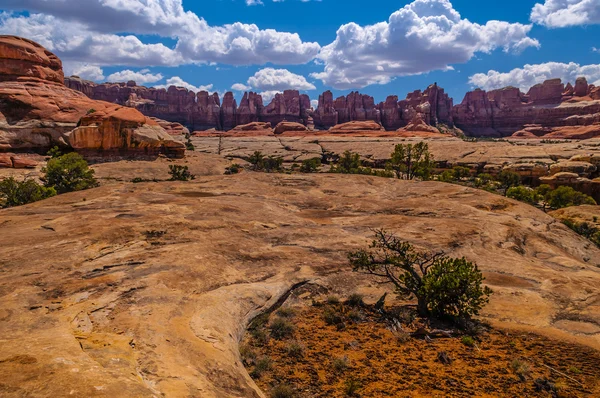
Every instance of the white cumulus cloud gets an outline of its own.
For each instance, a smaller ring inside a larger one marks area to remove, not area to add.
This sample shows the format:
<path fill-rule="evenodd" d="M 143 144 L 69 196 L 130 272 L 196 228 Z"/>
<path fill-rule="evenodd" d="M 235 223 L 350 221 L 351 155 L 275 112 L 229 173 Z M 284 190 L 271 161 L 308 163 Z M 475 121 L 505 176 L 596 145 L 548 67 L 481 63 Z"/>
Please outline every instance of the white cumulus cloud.
<path fill-rule="evenodd" d="M 171 86 L 182 87 L 194 92 L 205 91 L 211 91 L 213 88 L 213 84 L 203 85 L 199 86 L 195 86 L 185 81 L 177 75 L 166 80 L 166 84 L 153 86 L 156 88 L 163 88 L 167 89 Z"/>
<path fill-rule="evenodd" d="M 163 79 L 163 75 L 159 73 L 155 74 L 150 73 L 148 70 L 142 70 L 138 72 L 135 72 L 131 70 L 121 70 L 123 71 L 116 72 L 112 74 L 107 77 L 107 81 L 112 82 L 126 82 L 132 80 L 141 85 L 148 83 L 154 83 L 159 81 Z"/>
<path fill-rule="evenodd" d="M 500 47 L 505 51 L 519 52 L 529 47 L 539 47 L 539 41 L 528 37 L 532 25 L 499 21 L 490 21 L 482 25 L 462 19 L 449 0 L 416 0 L 392 14 L 387 21 L 367 26 L 361 26 L 355 23 L 348 23 L 338 28 L 336 40 L 322 49 L 318 57 L 324 64 L 324 71 L 310 75 L 321 80 L 326 84 L 338 89 L 360 88 L 372 84 L 384 84 L 399 76 L 419 74 L 434 70 L 452 70 L 452 64 L 464 63 L 470 60 L 476 52 L 488 53 Z"/>
<path fill-rule="evenodd" d="M 236 83 L 231 86 L 231 88 L 232 90 L 237 91 L 247 91 L 252 89 L 253 88 L 242 83 Z"/>
<path fill-rule="evenodd" d="M 520 88 L 523 92 L 527 92 L 530 87 L 549 79 L 556 78 L 561 78 L 564 83 L 570 82 L 573 84 L 578 77 L 585 76 L 589 83 L 600 85 L 600 64 L 582 65 L 573 62 L 569 63 L 550 62 L 541 64 L 526 65 L 522 68 L 517 68 L 505 73 L 491 70 L 486 73 L 480 73 L 470 76 L 469 82 L 472 86 L 481 88 L 487 90 L 502 88 L 508 86 L 512 86 Z"/>
<path fill-rule="evenodd" d="M 98 66 L 85 63 L 73 62 L 66 62 L 62 65 L 66 76 L 70 76 L 75 75 L 85 80 L 89 80 L 99 82 L 104 80 L 105 78 L 103 70 Z"/>
<path fill-rule="evenodd" d="M 102 65 L 138 66 L 142 65 L 169 66 L 196 63 L 221 63 L 235 65 L 263 64 L 269 62 L 276 64 L 303 64 L 314 58 L 320 50 L 320 44 L 313 42 L 304 42 L 297 33 L 282 32 L 271 29 L 261 29 L 253 24 L 235 23 L 219 26 L 212 26 L 193 12 L 184 10 L 182 0 L 14 0 L 2 0 L 2 10 L 29 11 L 28 15 L 6 12 L 0 15 L 0 33 L 20 35 L 39 42 L 62 58 Z M 176 38 L 176 44 L 173 49 L 159 43 L 145 43 L 135 35 L 151 35 L 167 38 Z"/>
<path fill-rule="evenodd" d="M 258 71 L 248 79 L 247 83 L 251 86 L 257 89 L 267 91 L 282 91 L 287 89 L 306 90 L 313 90 L 317 88 L 311 83 L 307 81 L 305 77 L 291 72 L 286 69 L 265 68 Z"/>
<path fill-rule="evenodd" d="M 544 4 L 538 3 L 533 7 L 530 18 L 532 22 L 552 28 L 558 28 L 570 26 L 593 24 L 600 24 L 600 1 L 596 0 L 545 0 Z"/>

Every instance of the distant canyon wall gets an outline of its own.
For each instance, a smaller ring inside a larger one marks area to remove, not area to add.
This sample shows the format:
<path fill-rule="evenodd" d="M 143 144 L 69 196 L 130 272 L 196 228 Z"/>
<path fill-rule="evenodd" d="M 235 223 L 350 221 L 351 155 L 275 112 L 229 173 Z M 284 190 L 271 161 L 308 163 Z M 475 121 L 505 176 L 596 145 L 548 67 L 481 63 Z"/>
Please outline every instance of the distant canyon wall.
<path fill-rule="evenodd" d="M 270 122 L 273 126 L 283 121 L 295 122 L 319 129 L 328 129 L 336 125 L 352 121 L 373 121 L 379 123 L 387 130 L 396 130 L 419 120 L 430 126 L 458 127 L 470 136 L 506 137 L 533 124 L 549 128 L 600 123 L 600 88 L 590 84 L 583 78 L 578 78 L 574 85 L 562 83 L 560 79 L 553 79 L 532 87 L 526 95 L 517 88 L 509 87 L 488 92 L 478 89 L 467 93 L 461 103 L 455 106 L 451 97 L 438 84 L 432 84 L 423 91 L 418 90 L 408 94 L 405 99 L 399 100 L 397 96 L 388 96 L 386 100 L 377 104 L 372 96 L 355 92 L 334 99 L 332 92 L 328 90 L 319 96 L 317 110 L 311 107 L 309 97 L 294 90 L 287 90 L 275 96 L 266 107 L 260 94 L 247 91 L 238 105 L 232 93 L 228 91 L 221 100 L 217 93 L 211 94 L 205 91 L 195 93 L 184 88 L 172 86 L 167 89 L 140 87 L 135 82 L 98 84 L 75 77 L 65 78 L 65 84 L 72 89 L 82 92 L 91 98 L 134 107 L 145 115 L 183 124 L 193 131 L 213 129 L 227 131 L 237 126 L 255 122 Z"/>

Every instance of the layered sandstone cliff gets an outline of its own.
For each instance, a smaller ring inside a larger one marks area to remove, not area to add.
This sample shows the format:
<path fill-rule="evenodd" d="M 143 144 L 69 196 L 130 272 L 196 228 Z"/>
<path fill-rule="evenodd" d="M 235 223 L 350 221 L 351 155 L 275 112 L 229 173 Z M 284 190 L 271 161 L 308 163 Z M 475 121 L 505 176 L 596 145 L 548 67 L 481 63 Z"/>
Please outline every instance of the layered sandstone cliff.
<path fill-rule="evenodd" d="M 35 151 L 44 152 L 55 145 L 83 150 L 98 151 L 106 154 L 131 155 L 135 154 L 154 155 L 161 153 L 178 157 L 183 156 L 185 146 L 171 138 L 159 125 L 136 110 L 106 102 L 93 100 L 82 93 L 66 87 L 63 83 L 62 63 L 56 56 L 34 42 L 12 36 L 0 36 L 0 152 L 16 151 Z"/>
<path fill-rule="evenodd" d="M 238 105 L 232 93 L 228 92 L 224 95 L 222 101 L 217 93 L 211 94 L 205 91 L 195 93 L 184 88 L 172 86 L 167 89 L 161 88 L 150 88 L 138 85 L 132 81 L 125 83 L 109 83 L 97 84 L 93 82 L 83 80 L 76 76 L 65 78 L 65 84 L 72 89 L 80 91 L 93 99 L 106 101 L 135 108 L 145 115 L 179 123 L 186 126 L 192 131 L 214 129 L 228 131 L 239 125 L 243 125 L 255 122 L 267 122 L 273 125 L 286 121 L 308 124 L 310 111 L 310 100 L 308 96 L 300 93 L 296 90 L 288 90 L 276 95 L 268 105 L 264 105 L 262 96 L 253 92 L 246 92 Z"/>
<path fill-rule="evenodd" d="M 487 92 L 480 89 L 467 93 L 461 104 L 454 107 L 453 116 L 455 124 L 468 135 L 501 137 L 513 135 L 518 132 L 517 136 L 522 137 L 541 136 L 552 133 L 554 129 L 570 126 L 589 126 L 600 123 L 600 88 L 588 84 L 585 78 L 578 78 L 574 87 L 570 83 L 565 86 L 560 79 L 552 79 L 531 87 L 527 94 L 522 93 L 518 88 L 510 87 Z M 526 130 L 532 127 L 536 127 L 539 134 Z M 568 138 L 569 134 L 563 128 L 560 134 Z M 542 134 L 540 129 L 545 129 L 546 133 Z"/>

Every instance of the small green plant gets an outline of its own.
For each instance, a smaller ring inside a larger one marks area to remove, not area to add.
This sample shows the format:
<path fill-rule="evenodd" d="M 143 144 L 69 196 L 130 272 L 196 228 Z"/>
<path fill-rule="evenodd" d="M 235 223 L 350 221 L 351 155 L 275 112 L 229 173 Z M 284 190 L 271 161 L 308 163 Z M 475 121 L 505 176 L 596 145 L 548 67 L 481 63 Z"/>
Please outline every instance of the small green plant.
<path fill-rule="evenodd" d="M 506 192 L 507 197 L 527 203 L 532 204 L 536 204 L 539 202 L 540 198 L 536 190 L 520 185 L 522 186 L 518 186 L 509 188 Z"/>
<path fill-rule="evenodd" d="M 327 303 L 332 305 L 336 305 L 340 303 L 339 297 L 338 297 L 334 295 L 329 295 L 326 300 Z"/>
<path fill-rule="evenodd" d="M 443 182 L 450 183 L 455 181 L 455 177 L 453 171 L 449 170 L 445 170 L 440 174 L 437 175 L 437 180 L 441 182 Z"/>
<path fill-rule="evenodd" d="M 41 170 L 45 174 L 41 179 L 46 187 L 53 187 L 58 194 L 75 191 L 83 190 L 96 187 L 99 185 L 94 176 L 94 170 L 90 169 L 87 162 L 79 154 L 72 152 L 49 160 L 46 167 Z"/>
<path fill-rule="evenodd" d="M 580 369 L 574 366 L 569 366 L 568 371 L 571 373 L 576 374 L 580 374 L 582 373 Z"/>
<path fill-rule="evenodd" d="M 285 349 L 287 355 L 293 358 L 299 358 L 303 357 L 305 350 L 305 346 L 297 341 L 293 341 L 289 343 L 288 344 Z"/>
<path fill-rule="evenodd" d="M 269 173 L 274 172 L 278 172 L 282 171 L 283 159 L 282 157 L 269 156 L 263 159 L 263 168 L 265 172 Z"/>
<path fill-rule="evenodd" d="M 191 174 L 189 170 L 188 166 L 174 165 L 169 165 L 169 173 L 171 176 L 170 181 L 187 181 L 195 179 L 195 175 Z"/>
<path fill-rule="evenodd" d="M 275 387 L 271 390 L 270 397 L 273 398 L 291 398 L 295 397 L 295 393 L 294 389 L 289 386 L 285 384 L 280 384 Z"/>
<path fill-rule="evenodd" d="M 52 158 L 57 158 L 63 155 L 59 147 L 58 146 L 54 146 L 47 152 L 47 156 L 49 156 Z"/>
<path fill-rule="evenodd" d="M 240 173 L 242 170 L 243 169 L 242 166 L 236 163 L 234 163 L 226 168 L 225 171 L 225 175 L 231 175 Z"/>
<path fill-rule="evenodd" d="M 333 360 L 331 365 L 334 372 L 337 373 L 343 373 L 348 369 L 349 365 L 349 359 L 345 356 L 341 357 L 338 357 Z"/>
<path fill-rule="evenodd" d="M 411 180 L 417 178 L 424 180 L 429 180 L 434 167 L 434 163 L 433 158 L 428 149 L 428 144 L 424 142 L 420 142 L 416 144 L 397 144 L 388 163 L 388 167 L 395 172 L 397 178 Z"/>
<path fill-rule="evenodd" d="M 500 187 L 504 190 L 505 197 L 509 188 L 520 185 L 521 181 L 520 175 L 512 171 L 508 170 L 503 170 L 498 176 L 498 182 L 500 183 Z"/>
<path fill-rule="evenodd" d="M 254 368 L 250 374 L 253 378 L 258 378 L 262 377 L 263 374 L 271 370 L 272 366 L 272 362 L 270 358 L 268 357 L 264 357 L 257 359 L 255 362 Z"/>
<path fill-rule="evenodd" d="M 256 353 L 250 346 L 246 345 L 242 345 L 240 348 L 240 355 L 244 364 L 247 366 L 254 364 L 257 357 Z"/>
<path fill-rule="evenodd" d="M 519 359 L 515 359 L 511 362 L 510 366 L 511 370 L 523 381 L 525 381 L 531 374 L 531 368 L 529 364 Z"/>
<path fill-rule="evenodd" d="M 461 341 L 462 344 L 469 347 L 473 347 L 475 344 L 475 340 L 470 336 L 462 336 Z"/>
<path fill-rule="evenodd" d="M 251 155 L 249 156 L 247 160 L 251 165 L 252 170 L 257 171 L 261 170 L 263 169 L 264 161 L 264 156 L 261 151 L 256 151 Z"/>
<path fill-rule="evenodd" d="M 270 332 L 270 336 L 278 340 L 281 340 L 291 336 L 294 333 L 295 329 L 294 325 L 289 321 L 281 317 L 277 317 L 271 322 L 269 326 Z"/>
<path fill-rule="evenodd" d="M 361 388 L 361 384 L 357 381 L 354 379 L 349 379 L 345 382 L 344 387 L 344 392 L 347 397 L 355 397 L 359 396 L 358 392 Z"/>
<path fill-rule="evenodd" d="M 324 320 L 327 325 L 343 325 L 343 318 L 341 314 L 333 308 L 329 307 L 324 310 L 323 317 Z"/>
<path fill-rule="evenodd" d="M 307 159 L 303 160 L 301 165 L 299 171 L 303 173 L 314 173 L 318 171 L 319 167 L 321 167 L 321 159 L 319 158 L 315 158 L 311 159 Z"/>
<path fill-rule="evenodd" d="M 590 240 L 596 245 L 600 248 L 600 228 L 594 226 L 586 222 L 577 223 L 577 222 L 567 219 L 562 222 L 571 229 L 580 235 Z"/>
<path fill-rule="evenodd" d="M 463 179 L 467 178 L 471 176 L 471 172 L 469 168 L 462 166 L 454 166 L 452 170 L 453 176 L 455 180 L 459 181 Z"/>
<path fill-rule="evenodd" d="M 0 181 L 0 207 L 10 207 L 23 205 L 45 199 L 56 195 L 57 193 L 53 187 L 45 187 L 30 179 L 26 179 L 22 181 L 18 181 L 12 176 Z"/>
<path fill-rule="evenodd" d="M 359 294 L 355 293 L 353 294 L 352 294 L 348 297 L 347 304 L 352 307 L 360 307 L 364 306 L 363 296 Z"/>
<path fill-rule="evenodd" d="M 277 311 L 277 315 L 283 318 L 293 318 L 296 314 L 296 310 L 295 312 L 294 308 L 288 307 L 282 307 Z"/>
<path fill-rule="evenodd" d="M 90 109 L 85 113 L 88 115 L 90 115 L 97 112 L 95 109 L 92 108 Z"/>

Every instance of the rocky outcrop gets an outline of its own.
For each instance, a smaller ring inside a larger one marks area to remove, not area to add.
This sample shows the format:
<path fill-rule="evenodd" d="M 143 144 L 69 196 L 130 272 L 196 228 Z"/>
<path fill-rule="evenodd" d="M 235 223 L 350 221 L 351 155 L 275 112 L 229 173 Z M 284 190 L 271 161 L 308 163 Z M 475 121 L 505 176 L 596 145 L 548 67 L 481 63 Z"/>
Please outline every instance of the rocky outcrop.
<path fill-rule="evenodd" d="M 62 63 L 58 57 L 31 40 L 13 36 L 0 35 L 0 58 L 2 61 L 0 64 L 0 81 L 10 81 L 35 79 L 62 84 L 64 83 L 64 76 L 62 68 Z"/>
<path fill-rule="evenodd" d="M 333 127 L 328 130 L 330 133 L 337 134 L 361 132 L 366 132 L 385 131 L 385 129 L 378 123 L 374 121 L 352 121 L 350 122 L 342 123 L 337 125 Z"/>
<path fill-rule="evenodd" d="M 552 79 L 532 87 L 526 95 L 517 88 L 509 87 L 488 92 L 478 89 L 466 94 L 461 104 L 453 107 L 453 118 L 456 125 L 468 135 L 475 136 L 482 136 L 503 137 L 512 135 L 518 132 L 515 136 L 521 138 L 544 137 L 548 134 L 555 132 L 557 128 L 575 126 L 589 126 L 600 122 L 600 96 L 595 100 L 596 88 L 592 85 L 588 85 L 585 78 L 578 78 L 574 88 L 570 83 L 566 86 L 558 79 Z M 555 135 L 567 138 L 580 138 L 580 133 L 576 132 L 577 137 L 573 137 L 569 131 L 565 130 Z M 585 138 L 591 138 L 589 131 Z"/>
<path fill-rule="evenodd" d="M 19 155 L 12 153 L 0 153 L 0 168 L 30 169 L 36 168 L 40 162 L 32 157 L 24 155 Z"/>
<path fill-rule="evenodd" d="M 282 122 L 278 124 L 277 125 L 273 131 L 276 134 L 282 134 L 286 132 L 306 132 L 310 130 L 307 127 L 302 124 L 293 122 Z"/>
<path fill-rule="evenodd" d="M 237 125 L 242 125 L 247 124 L 253 122 L 257 122 L 261 119 L 261 115 L 264 107 L 263 102 L 261 95 L 257 94 L 253 92 L 246 92 L 243 97 L 237 110 Z"/>
<path fill-rule="evenodd" d="M 398 101 L 398 97 L 394 95 L 387 97 L 386 101 L 375 105 L 373 98 L 369 96 L 354 92 L 345 97 L 339 97 L 334 102 L 332 93 L 328 91 L 320 95 L 318 106 L 313 115 L 316 128 L 326 129 L 336 125 L 352 121 L 373 121 L 382 125 L 387 130 L 395 130 L 409 125 L 418 113 L 423 113 L 423 119 L 429 126 L 436 126 L 442 123 L 453 127 L 452 114 L 453 100 L 437 84 L 433 84 L 423 92 L 418 90 L 408 94 L 404 100 Z"/>
<path fill-rule="evenodd" d="M 0 151 L 35 151 L 44 152 L 54 145 L 92 151 L 108 151 L 107 154 L 133 155 L 142 154 L 154 155 L 162 153 L 178 157 L 182 157 L 186 146 L 173 140 L 157 123 L 152 121 L 136 110 L 102 101 L 92 100 L 82 93 L 66 87 L 62 82 L 62 67 L 59 59 L 41 46 L 30 41 L 3 35 L 0 39 L 0 114 Z M 21 65 L 22 69 L 16 74 L 14 65 Z M 22 53 L 22 60 L 15 58 Z"/>

